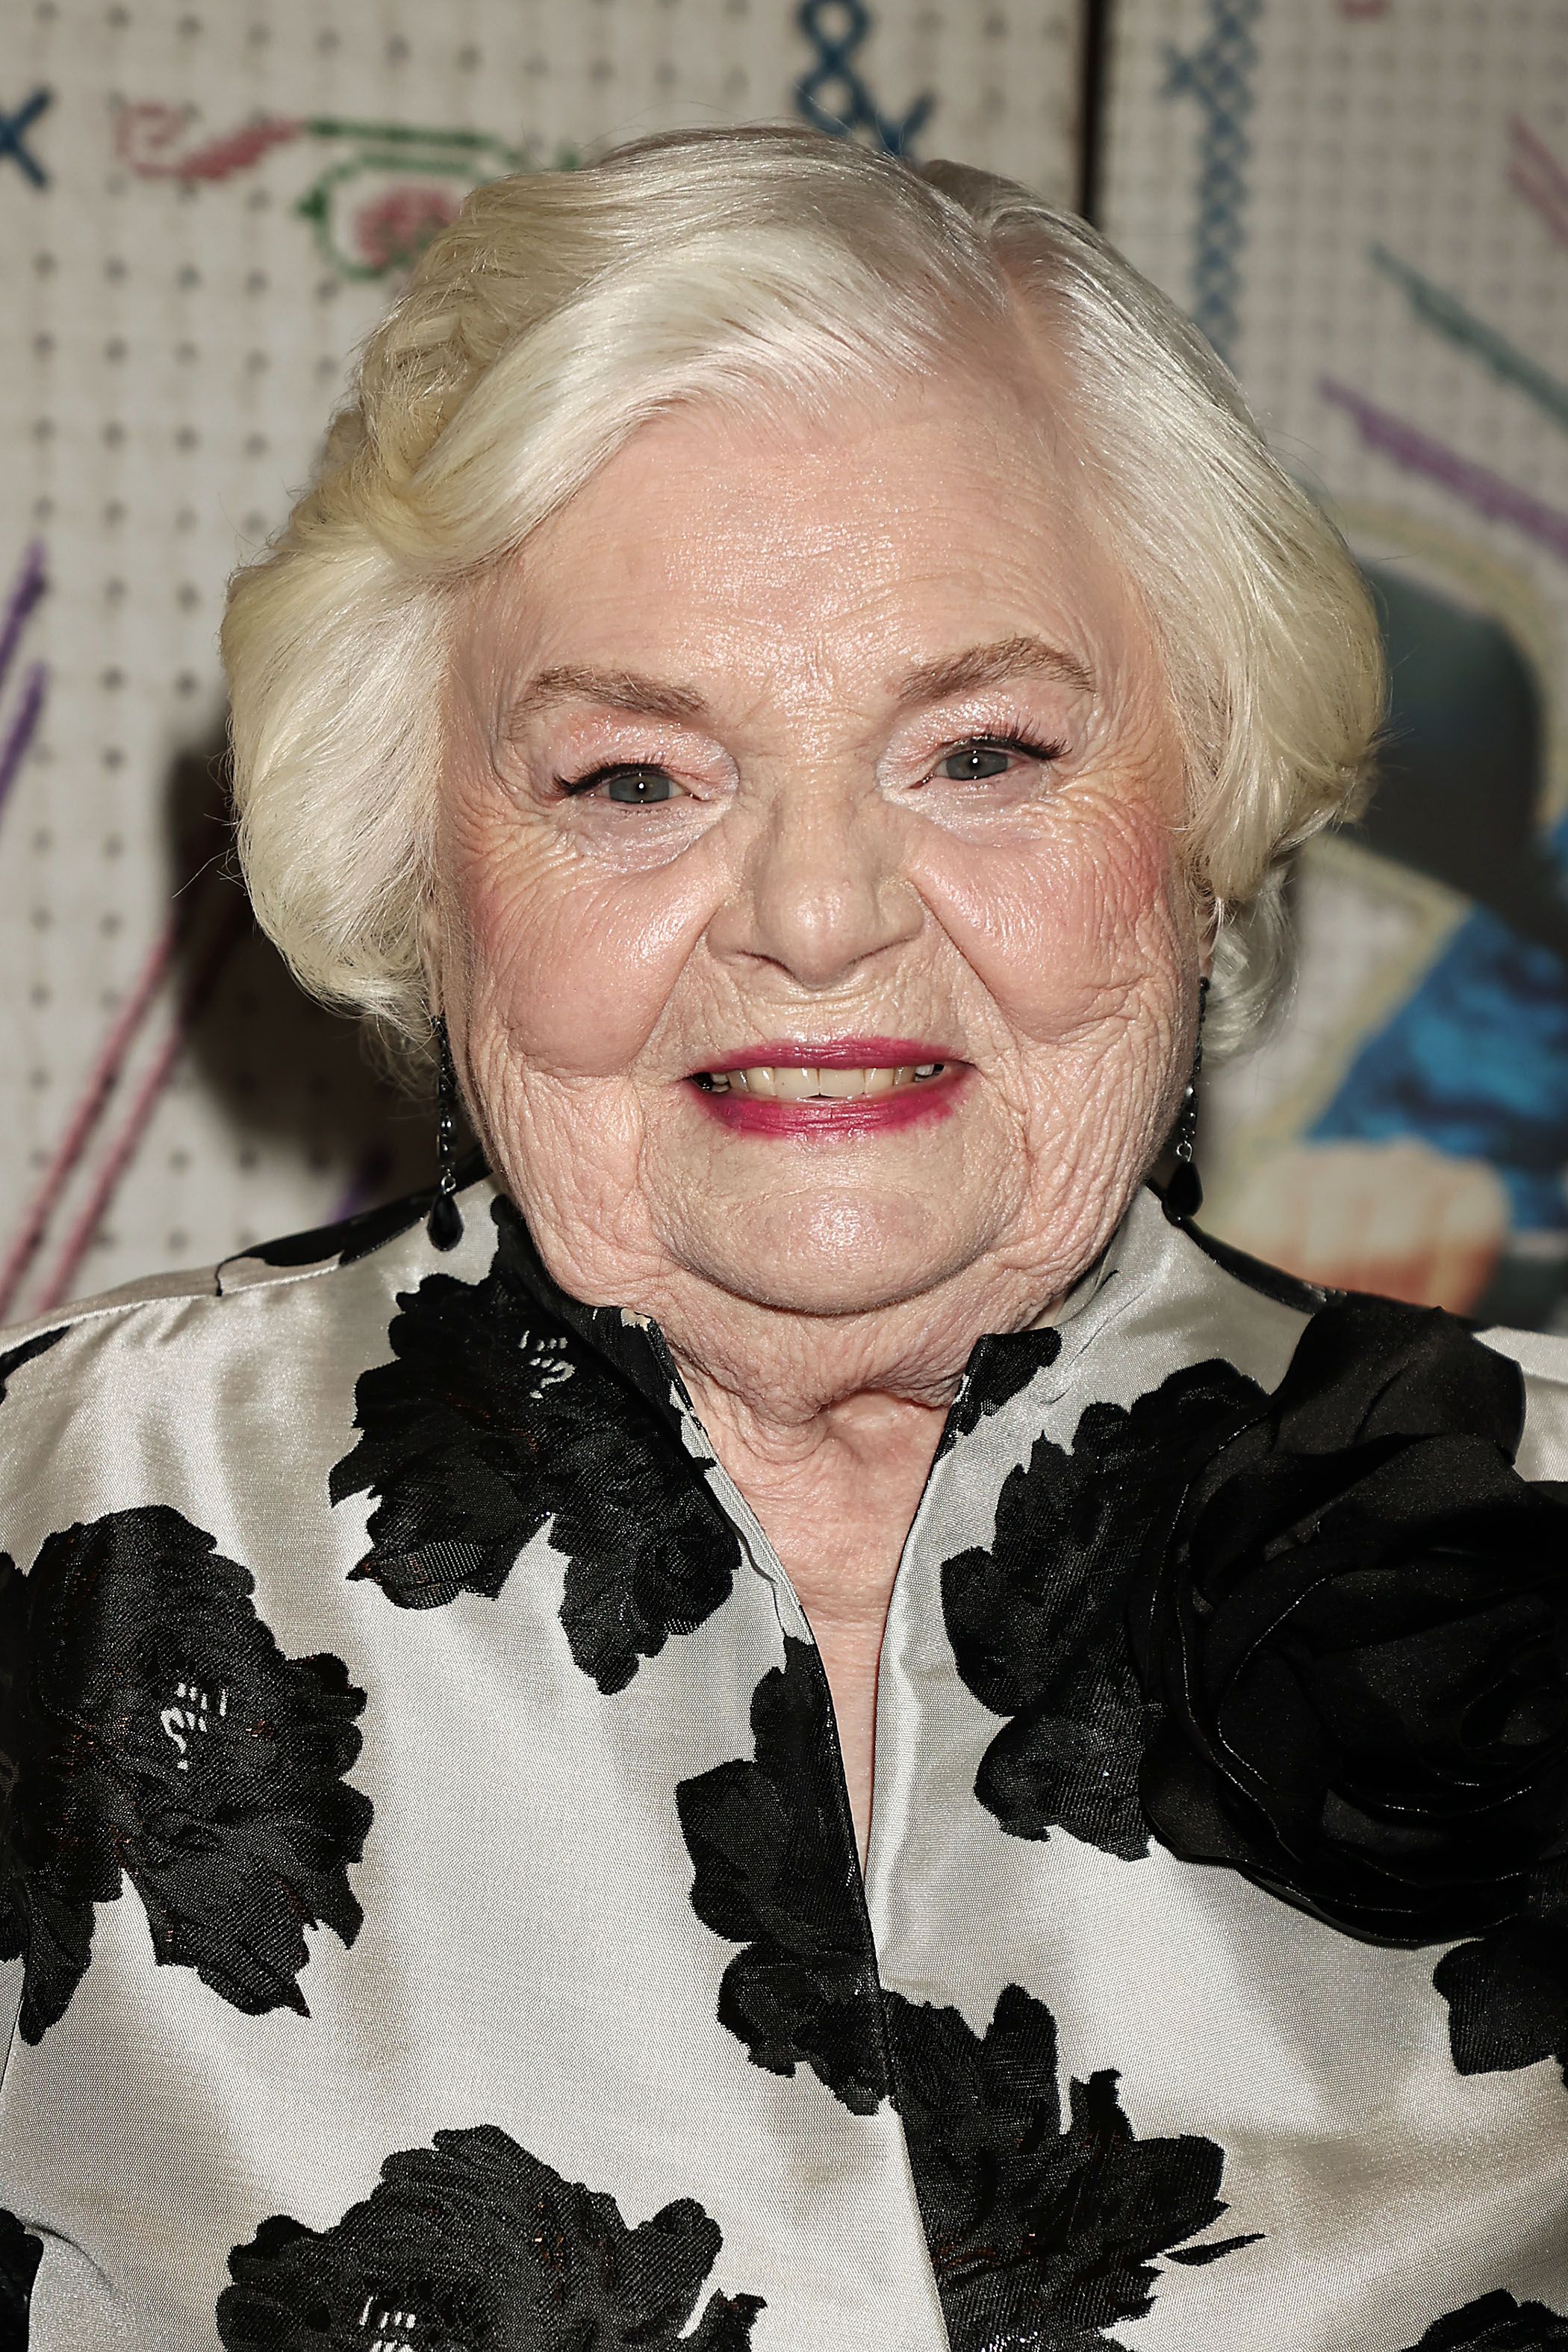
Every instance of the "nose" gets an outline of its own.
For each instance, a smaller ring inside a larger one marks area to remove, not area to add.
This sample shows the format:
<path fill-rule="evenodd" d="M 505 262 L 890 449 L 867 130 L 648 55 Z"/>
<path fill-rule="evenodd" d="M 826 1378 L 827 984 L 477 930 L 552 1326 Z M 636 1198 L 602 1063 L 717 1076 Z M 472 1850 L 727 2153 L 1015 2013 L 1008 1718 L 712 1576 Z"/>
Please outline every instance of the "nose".
<path fill-rule="evenodd" d="M 841 779 L 820 777 L 783 782 L 761 813 L 743 856 L 734 893 L 716 913 L 709 928 L 709 947 L 723 960 L 769 963 L 804 988 L 825 992 L 850 978 L 868 960 L 917 936 L 923 919 L 919 898 L 899 866 L 896 818 L 874 791 L 859 792 Z"/>

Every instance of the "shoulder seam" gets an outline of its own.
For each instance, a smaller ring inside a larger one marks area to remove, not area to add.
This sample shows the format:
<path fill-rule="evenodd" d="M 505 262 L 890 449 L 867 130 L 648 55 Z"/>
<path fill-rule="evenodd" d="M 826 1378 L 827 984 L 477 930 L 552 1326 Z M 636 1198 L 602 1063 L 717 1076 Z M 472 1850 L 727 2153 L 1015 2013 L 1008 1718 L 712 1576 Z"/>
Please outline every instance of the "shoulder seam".
<path fill-rule="evenodd" d="M 147 1307 L 177 1301 L 219 1297 L 216 1287 L 208 1290 L 177 1291 L 152 1296 L 68 1303 L 59 1308 L 0 1330 L 0 1346 L 12 1347 L 45 1331 L 64 1332 L 111 1316 L 128 1315 Z"/>
<path fill-rule="evenodd" d="M 245 1254 L 237 1252 L 232 1258 L 220 1262 L 215 1272 L 215 1286 L 211 1296 L 219 1300 L 234 1300 L 254 1292 L 265 1291 L 279 1286 L 316 1280 L 333 1273 L 348 1270 L 341 1258 L 332 1257 L 302 1266 L 284 1267 L 267 1267 L 257 1275 L 231 1286 L 225 1286 L 221 1278 L 226 1266 L 241 1262 Z M 245 1260 L 248 1264 L 262 1265 L 259 1260 Z"/>
<path fill-rule="evenodd" d="M 55 1311 L 30 1318 L 27 1322 L 0 1329 L 0 1350 L 26 1342 L 28 1338 L 47 1331 L 66 1332 L 115 1317 L 127 1317 L 156 1308 L 232 1302 L 252 1291 L 315 1279 L 337 1270 L 337 1260 L 329 1260 L 304 1267 L 268 1269 L 266 1274 L 232 1288 L 224 1288 L 217 1278 L 219 1267 L 200 1270 L 212 1274 L 211 1284 L 128 1297 L 108 1297 L 102 1299 L 68 1303 Z"/>

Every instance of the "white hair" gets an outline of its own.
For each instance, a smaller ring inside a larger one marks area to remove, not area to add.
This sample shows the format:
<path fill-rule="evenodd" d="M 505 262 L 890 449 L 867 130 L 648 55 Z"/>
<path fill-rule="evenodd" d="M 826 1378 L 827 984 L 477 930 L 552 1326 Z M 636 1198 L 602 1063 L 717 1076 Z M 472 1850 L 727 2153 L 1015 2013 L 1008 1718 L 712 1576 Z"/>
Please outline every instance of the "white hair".
<path fill-rule="evenodd" d="M 1084 472 L 1102 538 L 1148 614 L 1164 665 L 1187 761 L 1186 858 L 1194 887 L 1215 908 L 1215 1028 L 1237 1034 L 1268 992 L 1281 956 L 1281 889 L 1289 851 L 1356 802 L 1384 702 L 1381 651 L 1370 597 L 1337 531 L 1269 454 L 1232 379 L 1180 312 L 1081 220 L 993 175 L 944 163 L 920 170 L 804 129 L 758 127 L 651 138 L 576 171 L 519 174 L 476 190 L 363 349 L 353 397 L 333 421 L 317 472 L 272 549 L 233 581 L 222 639 L 231 688 L 239 852 L 258 917 L 310 991 L 368 1014 L 417 1054 L 430 1034 L 421 920 L 429 892 L 453 590 L 516 550 L 651 417 L 680 404 L 779 399 L 824 414 L 855 387 L 951 365 L 955 336 L 979 320 L 1033 327 L 1056 362 L 1039 390 Z"/>

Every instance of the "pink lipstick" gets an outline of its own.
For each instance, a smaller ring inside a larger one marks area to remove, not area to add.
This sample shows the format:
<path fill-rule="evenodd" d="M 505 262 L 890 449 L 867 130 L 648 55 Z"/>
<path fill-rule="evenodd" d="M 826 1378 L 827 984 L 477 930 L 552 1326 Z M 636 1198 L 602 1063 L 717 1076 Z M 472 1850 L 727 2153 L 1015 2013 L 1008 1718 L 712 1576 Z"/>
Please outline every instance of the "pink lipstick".
<path fill-rule="evenodd" d="M 879 1133 L 950 1112 L 967 1066 L 939 1044 L 905 1038 L 838 1038 L 820 1041 L 767 1041 L 718 1056 L 688 1080 L 704 1110 L 735 1132 L 774 1136 L 838 1136 Z"/>

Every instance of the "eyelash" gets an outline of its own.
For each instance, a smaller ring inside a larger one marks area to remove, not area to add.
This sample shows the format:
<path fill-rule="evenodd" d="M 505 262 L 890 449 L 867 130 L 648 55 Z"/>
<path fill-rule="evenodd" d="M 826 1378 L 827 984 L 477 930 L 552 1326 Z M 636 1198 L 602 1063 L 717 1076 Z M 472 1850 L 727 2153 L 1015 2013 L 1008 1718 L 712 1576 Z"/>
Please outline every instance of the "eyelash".
<path fill-rule="evenodd" d="M 658 761 L 616 761 L 602 764 L 575 778 L 557 776 L 554 780 L 557 790 L 565 797 L 578 797 L 615 777 L 642 773 L 657 774 L 668 773 Z"/>
<path fill-rule="evenodd" d="M 941 754 L 937 764 L 970 750 L 1005 751 L 1045 763 L 1059 761 L 1064 755 L 1065 746 L 1058 742 L 1048 742 L 1020 732 L 987 734 L 970 737 L 951 746 Z"/>
<path fill-rule="evenodd" d="M 1002 751 L 1046 764 L 1061 760 L 1065 747 L 1059 743 L 1047 742 L 1019 732 L 972 736 L 952 744 L 942 752 L 936 765 L 969 751 Z M 564 797 L 582 797 L 615 777 L 642 773 L 668 774 L 657 761 L 618 761 L 600 764 L 576 778 L 556 777 L 556 787 Z"/>

